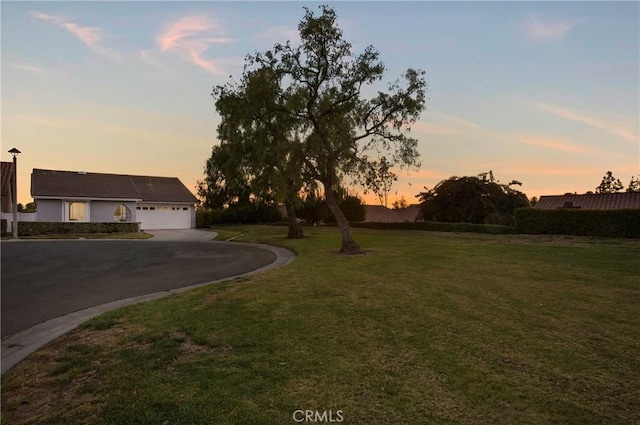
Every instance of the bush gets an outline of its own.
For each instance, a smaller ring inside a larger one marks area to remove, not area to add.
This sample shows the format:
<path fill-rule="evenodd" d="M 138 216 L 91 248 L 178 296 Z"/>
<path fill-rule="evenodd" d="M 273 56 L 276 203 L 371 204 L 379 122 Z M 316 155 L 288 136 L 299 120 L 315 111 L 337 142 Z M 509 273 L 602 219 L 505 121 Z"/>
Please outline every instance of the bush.
<path fill-rule="evenodd" d="M 501 234 L 509 234 L 514 232 L 514 228 L 509 226 L 463 223 L 430 222 L 424 221 L 416 222 L 399 222 L 395 223 L 375 222 L 351 223 L 352 227 L 380 229 L 415 230 L 450 232 L 465 232 L 478 233 Z"/>
<path fill-rule="evenodd" d="M 229 223 L 229 224 L 268 223 L 279 222 L 282 218 L 282 214 L 277 206 L 268 204 L 263 202 L 248 202 L 250 203 L 233 204 L 226 208 L 214 209 L 198 209 L 196 212 L 196 227 L 201 228 L 207 228 L 213 225 Z"/>
<path fill-rule="evenodd" d="M 80 223 L 62 222 L 18 222 L 18 230 L 19 236 L 30 236 L 52 234 L 85 234 L 108 233 L 134 233 L 139 231 L 139 223 L 90 223 L 84 222 Z"/>
<path fill-rule="evenodd" d="M 196 209 L 196 228 L 208 228 L 217 223 L 221 223 L 221 216 L 223 209 Z"/>
<path fill-rule="evenodd" d="M 572 235 L 583 236 L 640 238 L 640 210 L 592 210 L 570 209 L 542 210 L 530 208 L 516 209 L 516 233 L 539 234 Z"/>

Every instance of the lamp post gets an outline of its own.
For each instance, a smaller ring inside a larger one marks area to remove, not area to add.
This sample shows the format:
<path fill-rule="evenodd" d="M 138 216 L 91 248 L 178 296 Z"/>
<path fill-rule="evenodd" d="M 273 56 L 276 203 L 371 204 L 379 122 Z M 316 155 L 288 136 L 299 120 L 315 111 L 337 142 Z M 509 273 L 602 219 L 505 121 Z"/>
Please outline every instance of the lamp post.
<path fill-rule="evenodd" d="M 12 226 L 13 234 L 13 238 L 16 239 L 18 238 L 18 222 L 17 199 L 17 155 L 21 153 L 18 149 L 14 148 L 8 151 L 13 157 L 13 194 L 12 192 L 13 204 L 12 208 L 13 212 L 13 221 Z"/>

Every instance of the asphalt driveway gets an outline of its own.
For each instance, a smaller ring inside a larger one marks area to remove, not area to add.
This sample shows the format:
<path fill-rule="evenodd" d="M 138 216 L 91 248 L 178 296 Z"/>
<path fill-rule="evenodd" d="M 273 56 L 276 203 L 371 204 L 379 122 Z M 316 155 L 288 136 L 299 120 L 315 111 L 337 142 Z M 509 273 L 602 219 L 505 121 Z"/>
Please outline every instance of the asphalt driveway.
<path fill-rule="evenodd" d="M 10 241 L 2 243 L 1 262 L 1 309 L 2 319 L 1 330 L 3 339 L 50 319 L 80 310 L 122 299 L 199 284 L 246 273 L 274 262 L 276 255 L 271 251 L 244 244 L 216 242 L 178 241 L 164 241 L 158 240 L 92 240 Z"/>

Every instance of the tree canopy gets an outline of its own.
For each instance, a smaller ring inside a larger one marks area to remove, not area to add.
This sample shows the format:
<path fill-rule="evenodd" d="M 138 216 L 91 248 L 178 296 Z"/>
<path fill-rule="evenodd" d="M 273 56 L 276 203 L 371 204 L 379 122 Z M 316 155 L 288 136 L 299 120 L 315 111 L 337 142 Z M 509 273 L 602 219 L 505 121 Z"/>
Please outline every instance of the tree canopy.
<path fill-rule="evenodd" d="M 623 188 L 623 185 L 621 181 L 613 176 L 613 174 L 611 171 L 607 171 L 605 175 L 604 175 L 600 184 L 596 189 L 596 193 L 614 193 L 621 192 Z"/>
<path fill-rule="evenodd" d="M 454 176 L 439 183 L 432 189 L 419 194 L 420 203 L 418 216 L 418 220 L 464 223 L 514 225 L 513 215 L 515 208 L 531 206 L 525 194 L 511 187 L 522 183 L 514 180 L 508 184 L 501 184 L 492 177 L 494 173 L 490 172 L 471 177 L 460 177 Z"/>
<path fill-rule="evenodd" d="M 357 181 L 377 194 L 387 191 L 392 167 L 419 167 L 416 139 L 409 137 L 410 127 L 419 117 L 425 107 L 427 87 L 422 70 L 408 69 L 400 79 L 390 84 L 386 90 L 366 99 L 363 92 L 365 87 L 381 81 L 385 73 L 385 66 L 379 59 L 379 54 L 371 45 L 355 56 L 351 44 L 343 39 L 334 10 L 327 6 L 320 6 L 321 13 L 317 16 L 308 8 L 298 27 L 301 44 L 295 47 L 289 42 L 275 44 L 271 50 L 248 55 L 240 82 L 214 88 L 213 95 L 216 100 L 216 108 L 224 120 L 217 131 L 222 144 L 235 145 L 230 150 L 234 159 L 238 151 L 249 157 L 238 161 L 243 167 L 227 167 L 226 173 L 244 174 L 240 181 L 262 182 L 277 199 L 291 198 L 305 184 L 322 183 L 327 205 L 334 216 L 342 235 L 341 253 L 358 253 L 361 247 L 353 240 L 348 221 L 337 202 L 335 191 L 347 177 Z M 236 179 L 225 174 L 225 183 Z"/>
<path fill-rule="evenodd" d="M 629 192 L 640 192 L 640 175 L 636 175 L 638 176 L 632 176 L 629 183 L 628 187 L 626 191 Z"/>

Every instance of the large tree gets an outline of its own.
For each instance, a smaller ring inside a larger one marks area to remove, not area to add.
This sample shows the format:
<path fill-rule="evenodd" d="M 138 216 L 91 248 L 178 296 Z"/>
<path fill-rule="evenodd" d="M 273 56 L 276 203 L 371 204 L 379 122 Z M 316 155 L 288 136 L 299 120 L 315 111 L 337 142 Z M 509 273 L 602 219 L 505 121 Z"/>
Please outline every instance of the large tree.
<path fill-rule="evenodd" d="M 282 99 L 278 78 L 270 68 L 263 67 L 251 70 L 246 67 L 239 84 L 234 82 L 213 89 L 216 109 L 222 119 L 217 131 L 220 145 L 214 147 L 205 171 L 205 179 L 200 185 L 202 196 L 208 201 L 230 200 L 234 198 L 254 196 L 269 201 L 283 202 L 286 208 L 289 224 L 288 238 L 302 238 L 303 232 L 295 214 L 299 193 L 305 182 L 297 130 L 298 120 L 286 112 L 285 106 L 280 103 Z"/>
<path fill-rule="evenodd" d="M 351 45 L 342 38 L 342 32 L 337 24 L 334 10 L 326 6 L 320 6 L 321 13 L 318 17 L 308 9 L 298 27 L 301 41 L 300 46 L 294 46 L 288 41 L 284 44 L 276 44 L 271 50 L 248 56 L 245 71 L 267 68 L 271 70 L 280 88 L 277 92 L 276 109 L 296 124 L 296 138 L 285 140 L 286 151 L 299 153 L 302 164 L 300 173 L 322 183 L 327 204 L 335 218 L 342 235 L 341 253 L 358 253 L 361 249 L 352 236 L 348 221 L 338 205 L 334 192 L 347 176 L 360 181 L 367 173 L 380 168 L 383 155 L 386 166 L 418 166 L 417 140 L 409 136 L 410 127 L 418 118 L 425 106 L 426 84 L 423 71 L 408 68 L 402 79 L 390 84 L 387 91 L 381 91 L 369 98 L 365 98 L 363 91 L 365 87 L 382 80 L 386 71 L 377 51 L 371 45 L 358 55 L 353 54 Z M 369 179 L 371 190 L 381 190 L 374 185 L 385 179 Z"/>

